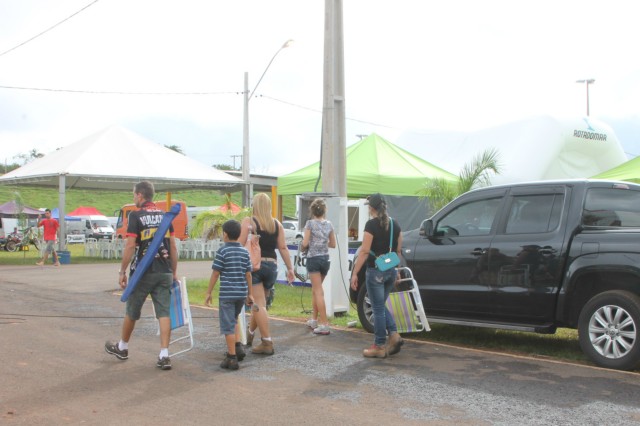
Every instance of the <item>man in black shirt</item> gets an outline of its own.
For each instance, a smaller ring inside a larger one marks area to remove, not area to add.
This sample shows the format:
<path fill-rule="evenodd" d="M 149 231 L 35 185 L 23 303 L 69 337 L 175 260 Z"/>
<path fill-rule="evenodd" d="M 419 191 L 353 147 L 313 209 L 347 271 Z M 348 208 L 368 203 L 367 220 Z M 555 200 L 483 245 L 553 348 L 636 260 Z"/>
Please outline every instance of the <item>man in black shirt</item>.
<path fill-rule="evenodd" d="M 151 264 L 139 281 L 126 302 L 126 313 L 122 327 L 121 341 L 113 343 L 108 341 L 105 345 L 106 352 L 112 354 L 121 360 L 126 360 L 128 356 L 128 343 L 137 321 L 140 317 L 142 306 L 150 294 L 160 328 L 160 352 L 156 366 L 164 370 L 171 370 L 171 363 L 168 351 L 171 331 L 170 318 L 170 288 L 173 281 L 177 279 L 177 253 L 173 229 L 171 225 L 169 231 L 160 245 Z M 118 283 L 122 289 L 127 287 L 127 279 L 126 270 L 130 265 L 130 275 L 134 271 L 139 261 L 145 256 L 156 231 L 162 220 L 164 212 L 158 209 L 152 201 L 155 193 L 153 184 L 147 181 L 143 181 L 135 185 L 133 192 L 134 201 L 139 210 L 130 212 L 126 238 L 127 238 L 119 273 Z M 134 260 L 137 245 L 138 250 Z"/>

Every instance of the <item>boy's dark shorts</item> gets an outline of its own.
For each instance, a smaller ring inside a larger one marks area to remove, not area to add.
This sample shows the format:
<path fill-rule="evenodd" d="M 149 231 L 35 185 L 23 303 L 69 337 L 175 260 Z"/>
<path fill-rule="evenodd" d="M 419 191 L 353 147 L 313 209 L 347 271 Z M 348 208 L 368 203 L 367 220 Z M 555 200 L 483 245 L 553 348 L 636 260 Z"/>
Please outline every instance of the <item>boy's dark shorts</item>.
<path fill-rule="evenodd" d="M 133 320 L 139 320 L 141 315 L 141 309 L 148 295 L 152 295 L 151 296 L 155 311 L 156 318 L 166 317 L 170 317 L 170 287 L 173 281 L 173 273 L 162 273 L 146 272 L 141 278 L 127 300 L 126 305 L 126 315 Z"/>
<path fill-rule="evenodd" d="M 230 335 L 235 334 L 235 328 L 238 316 L 241 312 L 247 298 L 241 298 L 243 299 L 229 300 L 219 300 L 219 313 L 220 333 L 224 335 Z"/>

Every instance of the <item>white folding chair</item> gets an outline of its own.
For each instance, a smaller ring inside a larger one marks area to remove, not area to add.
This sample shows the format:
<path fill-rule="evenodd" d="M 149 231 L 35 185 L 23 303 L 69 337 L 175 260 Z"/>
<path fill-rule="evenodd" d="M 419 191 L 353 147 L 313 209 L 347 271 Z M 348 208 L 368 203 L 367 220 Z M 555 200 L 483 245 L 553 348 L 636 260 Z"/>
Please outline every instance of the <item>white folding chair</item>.
<path fill-rule="evenodd" d="M 111 240 L 105 240 L 105 241 L 108 246 L 108 257 L 109 259 L 113 258 L 116 259 L 120 257 L 121 257 L 121 253 L 123 248 L 124 240 L 120 239 L 115 239 Z"/>
<path fill-rule="evenodd" d="M 191 254 L 191 246 L 192 248 L 191 240 L 188 239 L 180 242 L 178 254 L 180 259 L 189 259 Z"/>
<path fill-rule="evenodd" d="M 194 259 L 198 259 L 198 257 L 204 259 L 204 246 L 205 244 L 203 240 L 199 239 L 191 239 L 193 240 L 189 240 L 189 252 L 190 250 L 189 258 Z"/>
<path fill-rule="evenodd" d="M 86 237 L 84 251 L 85 249 L 85 256 L 93 256 L 96 254 L 97 246 L 97 240 L 94 238 L 87 238 Z"/>
<path fill-rule="evenodd" d="M 215 254 L 218 249 L 220 245 L 220 240 L 218 239 L 213 239 L 215 240 L 210 240 L 205 243 L 205 254 L 209 259 L 213 259 L 215 256 Z"/>
<path fill-rule="evenodd" d="M 192 319 L 188 297 L 186 281 L 186 277 L 183 277 L 182 280 L 177 282 L 177 285 L 172 285 L 170 311 L 170 316 L 172 336 L 175 336 L 175 330 L 186 327 L 186 334 L 176 337 L 170 341 L 170 345 L 188 339 L 189 343 L 188 347 L 169 354 L 173 357 L 191 350 L 194 346 L 193 331 L 193 326 Z M 158 323 L 158 336 L 160 333 L 160 328 Z M 154 310 L 154 318 L 155 316 L 155 308 Z"/>
<path fill-rule="evenodd" d="M 411 269 L 407 267 L 399 267 L 398 270 L 404 273 L 405 277 L 400 280 L 400 283 L 405 282 L 410 282 L 411 288 L 407 290 L 390 293 L 385 305 L 395 320 L 398 332 L 403 333 L 411 332 L 430 331 L 430 327 L 425 313 L 417 283 L 414 278 Z"/>
<path fill-rule="evenodd" d="M 97 253 L 98 253 L 100 257 L 110 259 L 111 257 L 111 245 L 110 241 L 101 239 L 97 241 Z"/>

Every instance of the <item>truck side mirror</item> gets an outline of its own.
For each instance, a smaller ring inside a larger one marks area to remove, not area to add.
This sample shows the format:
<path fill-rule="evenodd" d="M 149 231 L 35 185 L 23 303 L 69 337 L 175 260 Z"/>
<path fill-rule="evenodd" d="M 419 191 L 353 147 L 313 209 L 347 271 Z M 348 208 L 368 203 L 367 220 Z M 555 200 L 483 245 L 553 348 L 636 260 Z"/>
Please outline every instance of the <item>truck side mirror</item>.
<path fill-rule="evenodd" d="M 421 225 L 419 233 L 421 236 L 428 237 L 433 236 L 433 223 L 431 219 L 426 219 L 428 220 L 423 221 Z"/>

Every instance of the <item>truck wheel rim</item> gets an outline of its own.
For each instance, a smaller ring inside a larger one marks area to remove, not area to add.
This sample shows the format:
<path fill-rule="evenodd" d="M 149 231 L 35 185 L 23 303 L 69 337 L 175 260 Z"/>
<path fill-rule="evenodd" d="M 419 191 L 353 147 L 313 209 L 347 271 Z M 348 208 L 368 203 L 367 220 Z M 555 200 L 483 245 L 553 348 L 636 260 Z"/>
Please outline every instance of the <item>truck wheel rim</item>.
<path fill-rule="evenodd" d="M 364 315 L 372 326 L 374 322 L 372 305 L 371 304 L 368 294 L 365 297 L 363 307 Z"/>
<path fill-rule="evenodd" d="M 589 325 L 589 335 L 592 346 L 599 354 L 606 358 L 615 359 L 621 358 L 628 354 L 633 348 L 637 338 L 637 326 L 632 316 L 624 309 L 618 306 L 612 305 L 608 305 L 600 308 L 592 315 Z"/>

